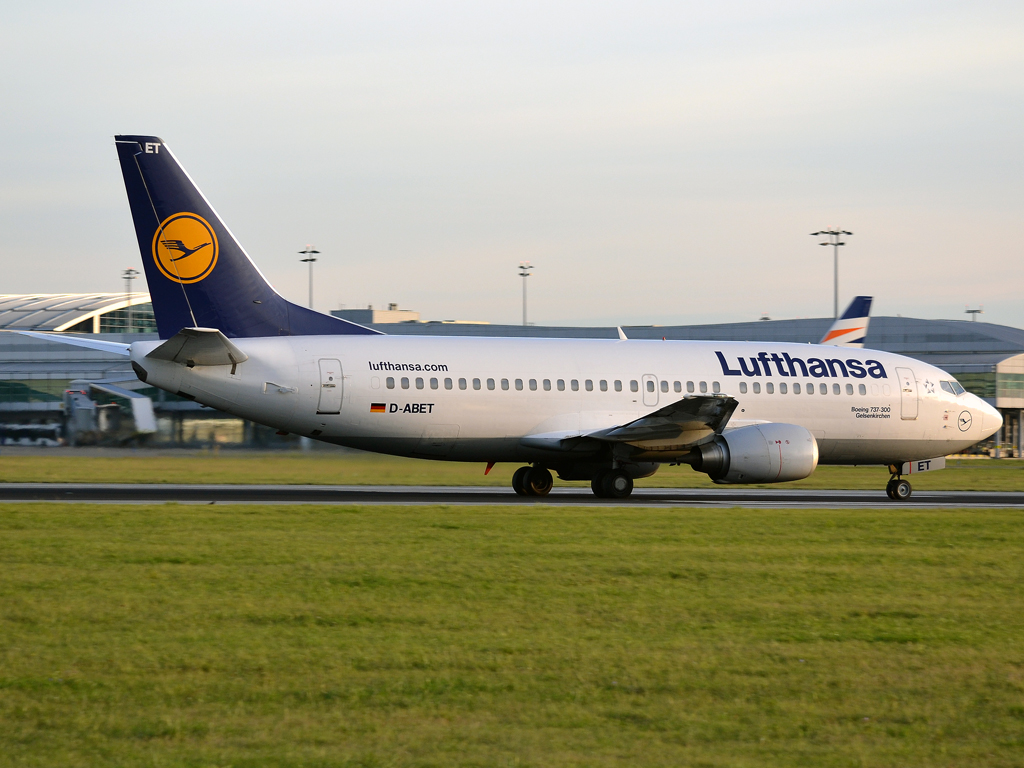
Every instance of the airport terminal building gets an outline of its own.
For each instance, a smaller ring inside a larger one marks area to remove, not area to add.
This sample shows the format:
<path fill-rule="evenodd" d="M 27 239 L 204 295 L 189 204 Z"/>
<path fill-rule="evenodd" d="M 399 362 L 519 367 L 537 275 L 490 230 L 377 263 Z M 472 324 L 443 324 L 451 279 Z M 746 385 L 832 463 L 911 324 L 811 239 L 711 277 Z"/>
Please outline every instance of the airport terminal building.
<path fill-rule="evenodd" d="M 137 380 L 123 357 L 9 333 L 0 334 L 0 442 L 26 442 L 42 435 L 41 442 L 81 442 L 139 440 L 148 444 L 175 445 L 245 444 L 264 447 L 288 445 L 296 439 L 278 437 L 271 431 L 147 386 Z M 987 448 L 1001 455 L 1024 456 L 1021 418 L 1024 413 L 1024 330 L 982 322 L 891 317 L 873 317 L 864 346 L 916 358 L 950 372 L 968 390 L 985 399 L 1003 414 L 1004 426 Z M 156 338 L 152 307 L 148 294 L 68 294 L 0 295 L 0 330 L 24 330 L 95 334 L 120 342 Z M 511 337 L 618 338 L 615 327 L 552 327 L 450 322 L 420 322 L 417 313 L 390 305 L 388 310 L 338 310 L 331 314 L 392 334 Z M 628 338 L 757 341 L 816 343 L 833 323 L 831 317 L 706 325 L 623 327 Z M 133 432 L 132 420 L 145 412 L 150 406 L 156 423 L 150 432 Z M 95 415 L 86 413 L 89 401 L 97 407 Z"/>

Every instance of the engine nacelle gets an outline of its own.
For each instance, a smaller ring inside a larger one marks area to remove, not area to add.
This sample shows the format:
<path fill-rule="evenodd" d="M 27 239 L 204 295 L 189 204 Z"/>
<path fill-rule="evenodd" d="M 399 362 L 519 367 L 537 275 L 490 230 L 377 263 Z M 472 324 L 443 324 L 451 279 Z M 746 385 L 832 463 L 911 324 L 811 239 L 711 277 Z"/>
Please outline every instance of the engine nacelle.
<path fill-rule="evenodd" d="M 817 442 L 809 431 L 798 425 L 779 423 L 770 423 L 737 428 L 717 436 L 713 442 L 699 446 L 700 458 L 694 465 L 694 469 L 707 473 L 716 483 L 733 484 L 786 482 L 807 477 L 816 469 L 819 456 Z"/>

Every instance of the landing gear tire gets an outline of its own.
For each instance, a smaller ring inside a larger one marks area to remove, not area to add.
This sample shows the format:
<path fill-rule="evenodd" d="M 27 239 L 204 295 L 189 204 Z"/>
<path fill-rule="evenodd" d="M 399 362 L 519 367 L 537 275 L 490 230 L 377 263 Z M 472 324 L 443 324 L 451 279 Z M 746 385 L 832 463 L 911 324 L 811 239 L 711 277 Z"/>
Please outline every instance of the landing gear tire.
<path fill-rule="evenodd" d="M 612 470 L 603 474 L 601 478 L 601 489 L 605 498 L 626 498 L 632 493 L 634 485 L 632 478 L 627 474 L 620 470 Z"/>
<path fill-rule="evenodd" d="M 903 501 L 909 499 L 912 493 L 912 489 L 911 485 L 907 480 L 899 479 L 892 484 L 892 499 L 899 501 Z"/>
<path fill-rule="evenodd" d="M 897 500 L 893 492 L 893 487 L 895 483 L 895 479 L 891 479 L 887 484 L 885 491 L 888 498 L 892 500 Z"/>
<path fill-rule="evenodd" d="M 525 495 L 532 496 L 546 496 L 551 490 L 553 486 L 553 479 L 551 474 L 545 467 L 533 467 L 527 468 L 527 473 L 524 478 L 523 484 Z"/>
<path fill-rule="evenodd" d="M 597 498 L 606 498 L 603 488 L 605 473 L 601 471 L 601 473 L 596 474 L 592 480 L 591 485 L 592 491 Z"/>
<path fill-rule="evenodd" d="M 532 468 L 528 466 L 524 466 L 515 471 L 512 478 L 512 487 L 517 495 L 528 495 L 525 486 L 526 477 Z"/>

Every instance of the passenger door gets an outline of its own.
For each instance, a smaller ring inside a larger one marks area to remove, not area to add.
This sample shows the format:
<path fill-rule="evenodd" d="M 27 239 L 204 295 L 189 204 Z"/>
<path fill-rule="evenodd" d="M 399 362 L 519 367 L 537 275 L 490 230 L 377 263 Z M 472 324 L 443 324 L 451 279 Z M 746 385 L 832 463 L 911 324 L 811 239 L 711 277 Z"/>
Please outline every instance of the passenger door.
<path fill-rule="evenodd" d="M 896 372 L 899 379 L 899 383 L 901 395 L 901 418 L 904 420 L 913 420 L 918 418 L 918 391 L 916 379 L 914 372 L 910 369 L 906 368 L 896 368 Z"/>
<path fill-rule="evenodd" d="M 343 386 L 342 371 L 340 361 L 336 359 L 319 359 L 320 381 L 320 392 L 317 413 L 324 414 L 335 414 L 340 413 L 343 393 Z"/>

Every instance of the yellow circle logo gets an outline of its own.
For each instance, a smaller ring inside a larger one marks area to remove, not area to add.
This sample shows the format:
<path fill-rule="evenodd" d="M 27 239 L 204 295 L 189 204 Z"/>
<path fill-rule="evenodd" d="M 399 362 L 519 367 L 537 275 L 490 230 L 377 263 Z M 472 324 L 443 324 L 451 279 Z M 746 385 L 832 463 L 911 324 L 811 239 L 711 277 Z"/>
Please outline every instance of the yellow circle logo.
<path fill-rule="evenodd" d="M 161 273 L 171 280 L 180 283 L 195 283 L 207 277 L 216 265 L 219 253 L 218 241 L 213 229 L 205 219 L 193 213 L 179 213 L 166 218 L 159 226 L 154 236 L 152 249 L 155 262 Z"/>

